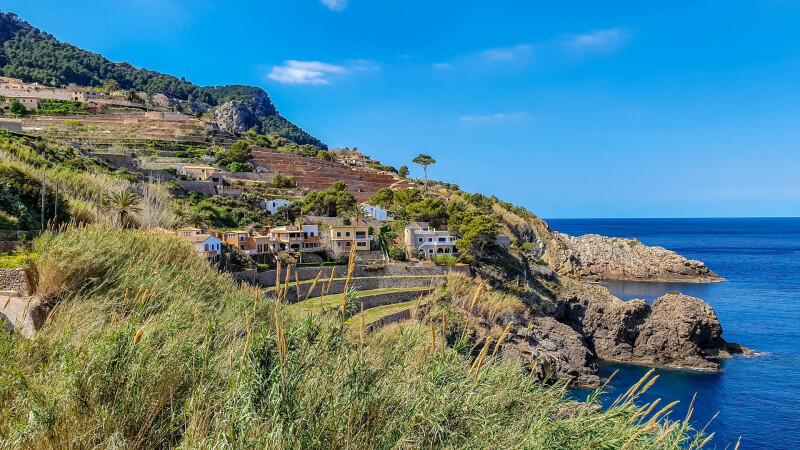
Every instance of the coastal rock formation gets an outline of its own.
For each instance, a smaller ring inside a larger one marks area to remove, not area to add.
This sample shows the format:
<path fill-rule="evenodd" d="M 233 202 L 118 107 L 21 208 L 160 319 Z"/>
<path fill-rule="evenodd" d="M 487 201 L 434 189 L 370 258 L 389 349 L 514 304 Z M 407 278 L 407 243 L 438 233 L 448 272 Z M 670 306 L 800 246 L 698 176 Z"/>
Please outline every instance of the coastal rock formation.
<path fill-rule="evenodd" d="M 570 327 L 550 317 L 537 317 L 529 320 L 531 325 L 530 330 L 527 326 L 512 326 L 506 341 L 502 347 L 502 355 L 507 358 L 522 359 L 529 362 L 536 361 L 533 375 L 540 379 L 569 379 L 574 387 L 595 388 L 600 385 L 600 379 L 596 374 L 598 369 L 596 356 L 589 348 L 583 336 L 578 333 Z M 526 323 L 523 319 L 514 323 Z"/>
<path fill-rule="evenodd" d="M 554 313 L 555 318 L 571 327 L 583 336 L 598 358 L 614 361 L 639 364 L 658 364 L 700 370 L 719 370 L 719 365 L 711 359 L 730 357 L 731 353 L 750 352 L 737 344 L 729 344 L 722 337 L 722 328 L 712 308 L 701 299 L 678 294 L 668 294 L 660 298 L 651 307 L 643 300 L 622 301 L 612 296 L 602 287 L 567 282 L 563 288 Z"/>
<path fill-rule="evenodd" d="M 670 250 L 660 247 L 647 246 L 635 239 L 613 238 L 592 234 L 575 237 L 553 231 L 542 219 L 528 221 L 529 230 L 519 230 L 523 234 L 529 234 L 534 245 L 529 248 L 526 256 L 530 262 L 542 260 L 560 275 L 588 281 L 613 280 L 640 281 L 666 281 L 703 282 L 724 281 L 724 279 L 707 268 L 703 262 L 688 259 Z"/>

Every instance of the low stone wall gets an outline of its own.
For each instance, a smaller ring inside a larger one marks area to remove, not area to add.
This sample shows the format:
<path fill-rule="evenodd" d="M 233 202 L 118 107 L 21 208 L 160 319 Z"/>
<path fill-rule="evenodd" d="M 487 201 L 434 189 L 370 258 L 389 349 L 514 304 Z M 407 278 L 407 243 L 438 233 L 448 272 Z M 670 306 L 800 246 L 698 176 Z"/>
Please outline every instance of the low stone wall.
<path fill-rule="evenodd" d="M 432 265 L 428 266 L 415 266 L 410 264 L 391 263 L 375 265 L 355 265 L 353 273 L 354 277 L 406 276 L 413 275 L 444 275 L 448 273 L 462 272 L 468 274 L 469 266 L 453 267 Z M 292 269 L 291 278 L 293 283 L 296 271 L 299 281 L 313 280 L 322 269 L 321 281 L 329 279 L 332 270 L 336 270 L 335 277 L 345 277 L 347 272 L 347 265 L 339 266 L 303 267 Z M 235 280 L 259 285 L 263 287 L 275 287 L 276 275 L 276 270 L 269 270 L 260 273 L 253 271 L 237 272 L 232 275 Z M 285 267 L 281 274 L 281 283 L 285 278 Z"/>
<path fill-rule="evenodd" d="M 411 318 L 412 308 L 408 308 L 392 314 L 383 317 L 373 322 L 368 325 L 368 331 L 373 331 L 381 328 L 387 325 L 409 319 Z"/>
<path fill-rule="evenodd" d="M 359 303 L 362 304 L 365 310 L 382 306 L 407 302 L 417 299 L 421 296 L 425 296 L 433 292 L 433 289 L 426 289 L 428 290 L 414 291 L 404 291 L 391 293 L 377 294 L 365 296 L 358 298 Z"/>
<path fill-rule="evenodd" d="M 15 291 L 22 296 L 29 296 L 34 292 L 28 275 L 25 269 L 17 268 L 12 269 L 0 269 L 0 290 L 10 290 Z"/>
<path fill-rule="evenodd" d="M 358 278 L 351 280 L 349 287 L 359 291 L 366 291 L 382 289 L 411 288 L 416 288 L 435 287 L 445 282 L 444 276 L 435 276 L 433 277 L 394 277 Z M 327 280 L 318 282 L 311 294 L 311 297 L 320 296 L 324 287 L 327 294 L 341 294 L 343 293 L 346 280 L 334 280 L 329 289 Z M 292 281 L 286 294 L 287 301 L 294 303 L 298 300 L 296 284 Z M 304 299 L 308 296 L 308 292 L 313 283 L 300 284 L 300 300 Z"/>

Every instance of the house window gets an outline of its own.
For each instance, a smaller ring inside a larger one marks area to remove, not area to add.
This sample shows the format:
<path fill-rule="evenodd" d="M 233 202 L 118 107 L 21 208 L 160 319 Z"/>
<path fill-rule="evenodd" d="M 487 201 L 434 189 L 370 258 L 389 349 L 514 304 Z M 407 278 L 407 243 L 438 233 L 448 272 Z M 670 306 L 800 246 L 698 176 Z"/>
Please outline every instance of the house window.
<path fill-rule="evenodd" d="M 429 253 L 432 254 L 434 253 L 434 250 L 433 249 L 429 249 Z"/>
<path fill-rule="evenodd" d="M 337 232 L 336 235 L 337 237 L 341 237 L 341 232 Z"/>
<path fill-rule="evenodd" d="M 439 239 L 438 237 L 438 242 L 446 242 L 446 238 L 442 237 L 440 237 Z"/>
<path fill-rule="evenodd" d="M 433 238 L 428 238 L 428 242 L 433 242 Z"/>
<path fill-rule="evenodd" d="M 423 242 L 423 238 L 420 237 L 418 240 L 420 243 Z"/>
<path fill-rule="evenodd" d="M 209 245 L 207 244 L 206 243 L 204 247 L 206 252 L 209 251 Z"/>
<path fill-rule="evenodd" d="M 345 233 L 346 237 L 350 237 L 351 233 L 349 231 Z"/>

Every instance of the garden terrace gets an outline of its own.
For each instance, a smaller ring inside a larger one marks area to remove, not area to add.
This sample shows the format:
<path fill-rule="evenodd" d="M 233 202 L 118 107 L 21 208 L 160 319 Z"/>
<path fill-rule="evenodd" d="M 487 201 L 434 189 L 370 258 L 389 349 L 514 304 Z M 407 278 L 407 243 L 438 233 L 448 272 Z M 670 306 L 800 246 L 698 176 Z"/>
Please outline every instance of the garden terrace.
<path fill-rule="evenodd" d="M 22 122 L 22 127 L 24 131 L 56 139 L 68 139 L 75 142 L 88 143 L 93 141 L 124 140 L 138 141 L 155 140 L 187 142 L 204 142 L 206 138 L 205 124 L 201 121 L 190 117 L 179 119 L 175 119 L 159 117 L 148 117 L 146 113 L 127 113 L 119 113 L 88 115 L 40 116 L 25 118 Z"/>
<path fill-rule="evenodd" d="M 292 153 L 272 149 L 258 148 L 253 151 L 254 163 L 265 167 L 268 171 L 295 177 L 298 187 L 313 190 L 324 190 L 331 187 L 336 181 L 343 181 L 358 201 L 366 201 L 380 189 L 385 188 L 401 189 L 411 185 L 406 182 L 387 172 L 366 168 L 356 168 L 341 163 L 300 156 Z"/>

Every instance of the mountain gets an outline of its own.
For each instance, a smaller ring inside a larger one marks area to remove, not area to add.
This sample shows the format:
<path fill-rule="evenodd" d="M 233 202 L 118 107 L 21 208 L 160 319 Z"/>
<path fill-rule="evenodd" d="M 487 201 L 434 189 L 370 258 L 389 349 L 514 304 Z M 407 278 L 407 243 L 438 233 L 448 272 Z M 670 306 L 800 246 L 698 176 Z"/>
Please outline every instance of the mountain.
<path fill-rule="evenodd" d="M 137 68 L 127 62 L 115 63 L 100 55 L 63 42 L 23 21 L 14 13 L 0 11 L 0 75 L 53 86 L 70 84 L 98 87 L 110 80 L 115 81 L 121 89 L 132 89 L 145 92 L 149 95 L 164 94 L 172 104 L 197 112 L 211 112 L 219 127 L 231 131 L 246 131 L 253 128 L 260 134 L 275 132 L 299 144 L 312 144 L 326 150 L 325 144 L 279 114 L 267 93 L 261 88 L 242 85 L 210 86 L 198 86 L 184 79 L 150 70 Z"/>

